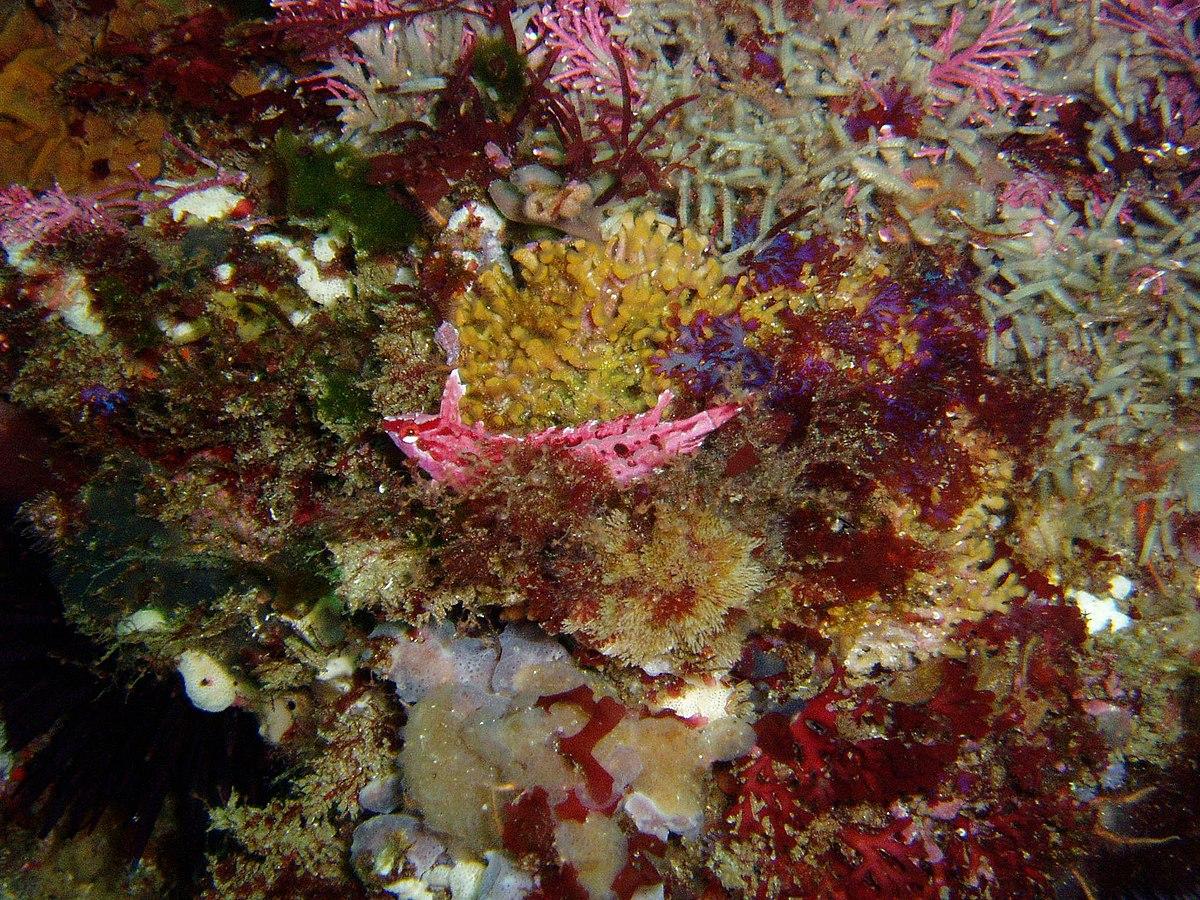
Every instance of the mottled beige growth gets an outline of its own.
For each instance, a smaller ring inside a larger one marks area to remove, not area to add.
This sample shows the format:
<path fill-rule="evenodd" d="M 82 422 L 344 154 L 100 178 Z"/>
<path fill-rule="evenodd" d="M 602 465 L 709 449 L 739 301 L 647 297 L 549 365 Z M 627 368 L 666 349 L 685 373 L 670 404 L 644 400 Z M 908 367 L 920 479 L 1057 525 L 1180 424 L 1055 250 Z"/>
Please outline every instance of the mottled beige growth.
<path fill-rule="evenodd" d="M 488 653 L 488 644 L 442 629 L 423 632 L 414 640 L 402 640 L 393 650 L 389 672 L 402 696 L 413 698 L 399 761 L 409 810 L 459 857 L 483 858 L 487 851 L 501 849 L 505 807 L 528 792 L 541 789 L 552 812 L 565 802 L 590 809 L 583 823 L 556 812 L 555 849 L 562 863 L 571 865 L 593 899 L 614 896 L 610 885 L 626 861 L 627 835 L 637 830 L 666 839 L 672 834 L 698 837 L 704 819 L 706 789 L 713 763 L 743 755 L 753 743 L 753 730 L 738 718 L 715 713 L 713 721 L 690 724 L 678 718 L 645 716 L 639 708 L 622 704 L 615 709 L 621 720 L 597 744 L 591 755 L 613 779 L 610 797 L 594 797 L 578 759 L 562 753 L 560 739 L 579 733 L 591 721 L 592 711 L 577 698 L 538 706 L 539 698 L 563 694 L 586 681 L 590 690 L 581 696 L 615 701 L 598 676 L 585 674 L 568 658 L 553 656 L 554 642 L 506 632 L 500 641 L 506 648 L 500 661 Z M 461 675 L 444 679 L 436 673 L 447 666 Z M 425 680 L 415 675 L 413 669 L 434 674 Z"/>
<path fill-rule="evenodd" d="M 481 717 L 455 696 L 453 688 L 444 685 L 411 710 L 400 760 L 406 790 L 430 828 L 453 839 L 465 851 L 478 854 L 499 845 L 499 814 L 495 807 L 500 780 L 498 767 L 478 753 L 470 732 L 471 724 L 480 722 Z"/>
<path fill-rule="evenodd" d="M 556 845 L 564 860 L 574 866 L 577 878 L 593 898 L 612 897 L 611 884 L 622 867 L 626 856 L 626 837 L 614 818 L 593 813 L 582 823 L 570 821 L 560 823 L 555 832 Z"/>

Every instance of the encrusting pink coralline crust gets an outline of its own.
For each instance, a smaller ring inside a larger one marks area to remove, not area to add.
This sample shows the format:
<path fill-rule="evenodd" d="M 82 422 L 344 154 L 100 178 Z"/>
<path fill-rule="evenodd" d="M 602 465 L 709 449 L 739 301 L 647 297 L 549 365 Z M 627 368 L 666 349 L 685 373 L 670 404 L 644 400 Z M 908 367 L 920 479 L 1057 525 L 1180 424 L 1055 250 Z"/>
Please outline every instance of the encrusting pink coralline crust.
<path fill-rule="evenodd" d="M 725 402 L 685 419 L 662 422 L 662 417 L 674 394 L 664 389 L 653 408 L 643 413 L 623 416 L 604 422 L 590 421 L 576 427 L 553 427 L 521 437 L 487 431 L 479 421 L 467 426 L 462 420 L 459 403 L 466 390 L 455 368 L 446 381 L 438 414 L 410 414 L 386 418 L 383 427 L 400 449 L 436 481 L 460 488 L 469 486 L 487 466 L 499 462 L 517 443 L 537 448 L 562 449 L 571 456 L 601 462 L 617 482 L 622 484 L 651 474 L 674 457 L 695 452 L 708 434 L 721 426 L 738 412 L 738 404 Z"/>

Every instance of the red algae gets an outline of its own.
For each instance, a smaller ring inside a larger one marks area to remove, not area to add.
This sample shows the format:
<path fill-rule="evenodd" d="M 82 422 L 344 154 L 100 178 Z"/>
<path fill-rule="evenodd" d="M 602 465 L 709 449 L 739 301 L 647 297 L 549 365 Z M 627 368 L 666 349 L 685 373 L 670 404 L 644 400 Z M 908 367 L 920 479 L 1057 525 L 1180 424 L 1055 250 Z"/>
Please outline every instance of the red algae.
<path fill-rule="evenodd" d="M 652 857 L 661 857 L 666 851 L 666 844 L 654 836 L 638 833 L 629 840 L 628 859 L 612 884 L 612 890 L 620 900 L 629 900 L 642 888 L 650 888 L 662 882 L 662 876 L 654 864 Z"/>
<path fill-rule="evenodd" d="M 934 556 L 913 539 L 897 535 L 890 523 L 857 531 L 844 527 L 840 529 L 815 510 L 799 509 L 789 517 L 785 548 L 800 562 L 807 581 L 832 587 L 836 592 L 830 602 L 853 602 L 876 596 L 887 598 L 898 595 L 914 572 L 932 567 Z"/>
<path fill-rule="evenodd" d="M 0 894 L 242 897 L 675 898 L 1118 896 L 1197 892 L 1194 769 L 1200 630 L 1200 415 L 1196 414 L 1200 123 L 1195 4 L 920 5 L 902 0 L 635 3 L 624 0 L 279 0 L 172 5 L 58 0 L 0 14 L 0 378 L 4 507 L 0 577 L 0 789 L 14 808 L 1 827 Z"/>
<path fill-rule="evenodd" d="M 558 738 L 558 747 L 560 752 L 580 766 L 584 773 L 592 802 L 604 808 L 612 802 L 613 786 L 613 776 L 593 757 L 593 751 L 599 741 L 612 731 L 624 716 L 626 711 L 625 707 L 611 697 L 596 699 L 590 687 L 581 686 L 570 691 L 538 698 L 537 705 L 545 710 L 558 703 L 568 703 L 579 707 L 590 717 L 581 730 L 572 735 Z"/>
<path fill-rule="evenodd" d="M 505 806 L 502 815 L 503 820 L 502 839 L 504 847 L 519 859 L 531 856 L 541 865 L 552 865 L 558 860 L 554 847 L 554 829 L 557 823 L 556 812 L 551 810 L 545 789 L 537 787 L 526 792 Z"/>

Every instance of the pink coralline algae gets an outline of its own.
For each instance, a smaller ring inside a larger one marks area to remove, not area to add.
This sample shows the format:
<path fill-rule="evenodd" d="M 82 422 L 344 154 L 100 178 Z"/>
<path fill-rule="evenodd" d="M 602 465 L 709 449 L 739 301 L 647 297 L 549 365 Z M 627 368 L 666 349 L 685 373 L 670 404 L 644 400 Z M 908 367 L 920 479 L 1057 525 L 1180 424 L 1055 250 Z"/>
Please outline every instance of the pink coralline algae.
<path fill-rule="evenodd" d="M 0 189 L 0 243 L 7 247 L 53 241 L 68 233 L 95 232 L 121 234 L 137 219 L 166 209 L 186 196 L 214 188 L 243 186 L 247 179 L 247 174 L 226 168 L 199 154 L 176 139 L 168 138 L 179 154 L 181 165 L 193 171 L 205 167 L 214 170 L 212 175 L 199 181 L 180 184 L 158 183 L 146 179 L 134 168 L 130 168 L 130 179 L 124 183 L 97 193 L 78 195 L 69 194 L 57 185 L 36 194 L 24 186 L 13 185 Z"/>
<path fill-rule="evenodd" d="M 670 390 L 662 391 L 655 406 L 644 413 L 623 416 L 604 422 L 588 422 L 576 427 L 554 427 L 522 436 L 488 432 L 480 422 L 465 425 L 458 406 L 466 390 L 455 368 L 447 380 L 437 415 L 416 413 L 386 418 L 383 427 L 400 449 L 436 481 L 460 488 L 469 486 L 487 466 L 501 461 L 509 450 L 520 444 L 533 447 L 561 449 L 573 457 L 601 462 L 617 482 L 622 484 L 649 475 L 674 457 L 694 452 L 709 433 L 720 427 L 738 412 L 738 404 L 725 402 L 685 419 L 662 422 L 662 416 L 674 396 Z"/>
<path fill-rule="evenodd" d="M 1200 40 L 1197 36 L 1197 26 L 1200 22 L 1200 4 L 1192 0 L 1167 0 L 1163 2 L 1147 2 L 1143 0 L 1107 0 L 1101 5 L 1100 21 L 1135 35 L 1143 35 L 1165 57 L 1185 67 L 1194 78 L 1200 78 Z"/>
<path fill-rule="evenodd" d="M 622 97 L 622 76 L 619 68 L 624 65 L 631 103 L 636 106 L 642 101 L 642 92 L 633 79 L 634 60 L 629 50 L 612 36 L 610 28 L 613 20 L 628 12 L 628 4 L 620 0 L 563 0 L 542 9 L 541 18 L 548 45 L 558 56 L 558 61 L 566 68 L 553 76 L 552 81 L 575 90 L 586 90 L 616 99 Z"/>
<path fill-rule="evenodd" d="M 0 242 L 6 245 L 29 244 L 73 230 L 123 231 L 120 223 L 114 218 L 101 197 L 80 197 L 69 195 L 56 185 L 39 195 L 18 184 L 0 190 Z"/>
<path fill-rule="evenodd" d="M 930 72 L 930 83 L 942 97 L 936 105 L 940 108 L 948 106 L 961 90 L 972 94 L 982 110 L 1009 110 L 1023 103 L 1036 107 L 1052 105 L 1061 99 L 1043 94 L 1023 84 L 1020 78 L 1018 62 L 1036 55 L 1036 50 L 1021 46 L 1021 38 L 1030 28 L 1029 22 L 1013 21 L 1017 5 L 1013 2 L 1000 2 L 994 6 L 988 22 L 980 36 L 967 47 L 953 52 L 953 46 L 964 21 L 961 9 L 953 9 L 948 27 L 933 47 L 943 58 Z"/>

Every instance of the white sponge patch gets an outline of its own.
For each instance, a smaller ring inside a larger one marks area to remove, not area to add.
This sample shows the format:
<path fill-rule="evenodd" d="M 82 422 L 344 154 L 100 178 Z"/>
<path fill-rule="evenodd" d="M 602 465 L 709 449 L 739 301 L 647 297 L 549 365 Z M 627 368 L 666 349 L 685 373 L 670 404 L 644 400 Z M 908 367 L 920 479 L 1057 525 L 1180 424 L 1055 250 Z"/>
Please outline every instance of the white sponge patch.
<path fill-rule="evenodd" d="M 184 680 L 185 690 L 193 705 L 202 710 L 209 712 L 221 712 L 233 704 L 237 696 L 235 680 L 225 667 L 205 652 L 188 650 L 181 654 L 178 661 L 178 669 Z"/>

